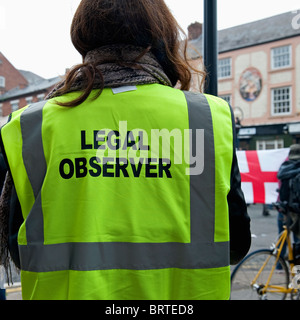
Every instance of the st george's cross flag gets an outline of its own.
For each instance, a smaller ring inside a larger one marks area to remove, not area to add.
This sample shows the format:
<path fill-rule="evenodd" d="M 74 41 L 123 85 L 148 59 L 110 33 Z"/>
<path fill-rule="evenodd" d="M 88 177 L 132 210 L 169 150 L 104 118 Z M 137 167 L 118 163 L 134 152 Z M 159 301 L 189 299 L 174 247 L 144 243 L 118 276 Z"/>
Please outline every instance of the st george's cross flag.
<path fill-rule="evenodd" d="M 256 151 L 237 151 L 237 155 L 238 163 L 241 175 L 242 187 L 245 197 L 246 203 L 249 204 L 258 203 L 267 204 L 271 204 L 278 201 L 278 194 L 279 182 L 277 178 L 277 173 L 282 163 L 288 159 L 289 149 L 284 149 L 280 149 Z"/>

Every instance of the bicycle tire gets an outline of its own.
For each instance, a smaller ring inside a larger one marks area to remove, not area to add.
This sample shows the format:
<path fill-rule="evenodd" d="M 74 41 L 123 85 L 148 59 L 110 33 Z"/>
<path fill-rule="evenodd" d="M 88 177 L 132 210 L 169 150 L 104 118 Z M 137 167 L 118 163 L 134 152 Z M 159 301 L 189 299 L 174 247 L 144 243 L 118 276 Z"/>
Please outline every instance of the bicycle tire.
<path fill-rule="evenodd" d="M 285 300 L 287 295 L 286 293 L 274 292 L 261 292 L 269 276 L 272 267 L 276 261 L 276 257 L 272 250 L 264 249 L 260 249 L 249 254 L 235 267 L 231 275 L 231 300 Z M 269 285 L 274 285 L 281 286 L 287 289 L 289 285 L 289 278 L 290 276 L 288 267 L 284 259 L 280 257 L 277 264 L 276 269 L 273 274 Z M 254 286 L 250 285 L 265 261 L 269 257 L 271 258 L 259 276 Z"/>

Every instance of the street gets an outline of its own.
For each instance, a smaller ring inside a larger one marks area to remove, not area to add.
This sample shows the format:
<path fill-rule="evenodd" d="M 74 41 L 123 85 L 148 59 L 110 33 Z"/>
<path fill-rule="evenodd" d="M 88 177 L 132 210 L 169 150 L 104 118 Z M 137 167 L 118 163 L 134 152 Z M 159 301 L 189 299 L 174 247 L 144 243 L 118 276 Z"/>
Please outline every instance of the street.
<path fill-rule="evenodd" d="M 272 209 L 269 216 L 262 216 L 263 207 L 260 203 L 255 205 L 250 205 L 248 208 L 248 212 L 251 219 L 251 223 L 252 243 L 250 250 L 250 252 L 260 249 L 266 248 L 269 249 L 272 243 L 275 241 L 278 234 L 277 223 L 277 211 Z"/>
<path fill-rule="evenodd" d="M 259 204 L 254 205 L 250 205 L 248 208 L 248 212 L 252 222 L 251 221 L 252 244 L 250 250 L 250 252 L 263 248 L 270 248 L 271 245 L 275 240 L 277 236 L 277 210 L 270 210 L 270 216 L 262 216 L 263 206 Z M 14 287 L 7 289 L 7 300 L 21 300 L 21 290 L 20 286 L 17 282 Z M 18 280 L 15 281 L 18 282 Z"/>

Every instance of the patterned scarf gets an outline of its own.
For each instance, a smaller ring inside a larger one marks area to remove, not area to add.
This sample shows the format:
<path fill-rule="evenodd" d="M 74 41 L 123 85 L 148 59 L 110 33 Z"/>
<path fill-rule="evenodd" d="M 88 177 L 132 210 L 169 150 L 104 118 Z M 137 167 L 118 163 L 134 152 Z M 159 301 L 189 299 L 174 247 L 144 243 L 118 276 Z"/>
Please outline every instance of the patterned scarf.
<path fill-rule="evenodd" d="M 7 172 L 2 191 L 0 199 L 0 265 L 3 265 L 5 270 L 8 284 L 12 283 L 11 261 L 8 248 L 9 238 L 9 214 L 10 202 L 12 191 L 13 184 L 11 176 L 9 172 Z"/>
<path fill-rule="evenodd" d="M 124 85 L 134 85 L 160 83 L 161 84 L 172 87 L 172 83 L 153 54 L 143 48 L 130 45 L 113 45 L 111 46 L 106 46 L 95 49 L 87 53 L 84 62 L 87 66 L 91 66 L 97 69 L 96 77 L 94 83 L 93 89 L 118 87 Z M 76 78 L 69 91 L 70 92 L 83 90 L 86 85 L 85 79 L 80 72 Z M 49 94 L 46 98 L 47 99 L 59 96 L 58 90 L 65 84 L 65 80 L 62 80 Z M 98 76 L 100 72 L 102 76 Z"/>

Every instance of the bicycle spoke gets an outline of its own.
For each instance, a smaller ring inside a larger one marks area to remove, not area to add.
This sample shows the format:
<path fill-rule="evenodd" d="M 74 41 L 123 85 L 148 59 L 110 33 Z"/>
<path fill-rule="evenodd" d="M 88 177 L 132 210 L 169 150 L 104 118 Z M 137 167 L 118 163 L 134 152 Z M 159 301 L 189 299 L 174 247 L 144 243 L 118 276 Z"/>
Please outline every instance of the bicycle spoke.
<path fill-rule="evenodd" d="M 272 250 L 259 250 L 246 257 L 235 269 L 232 274 L 232 289 L 231 300 L 255 300 L 259 299 L 278 300 L 285 299 L 286 295 L 289 290 L 288 288 L 289 282 L 289 273 L 285 262 L 280 258 L 271 277 L 270 276 L 273 266 L 276 262 L 276 256 L 272 255 Z M 268 288 L 264 288 L 268 281 L 270 280 Z M 261 267 L 265 264 L 264 268 Z"/>

